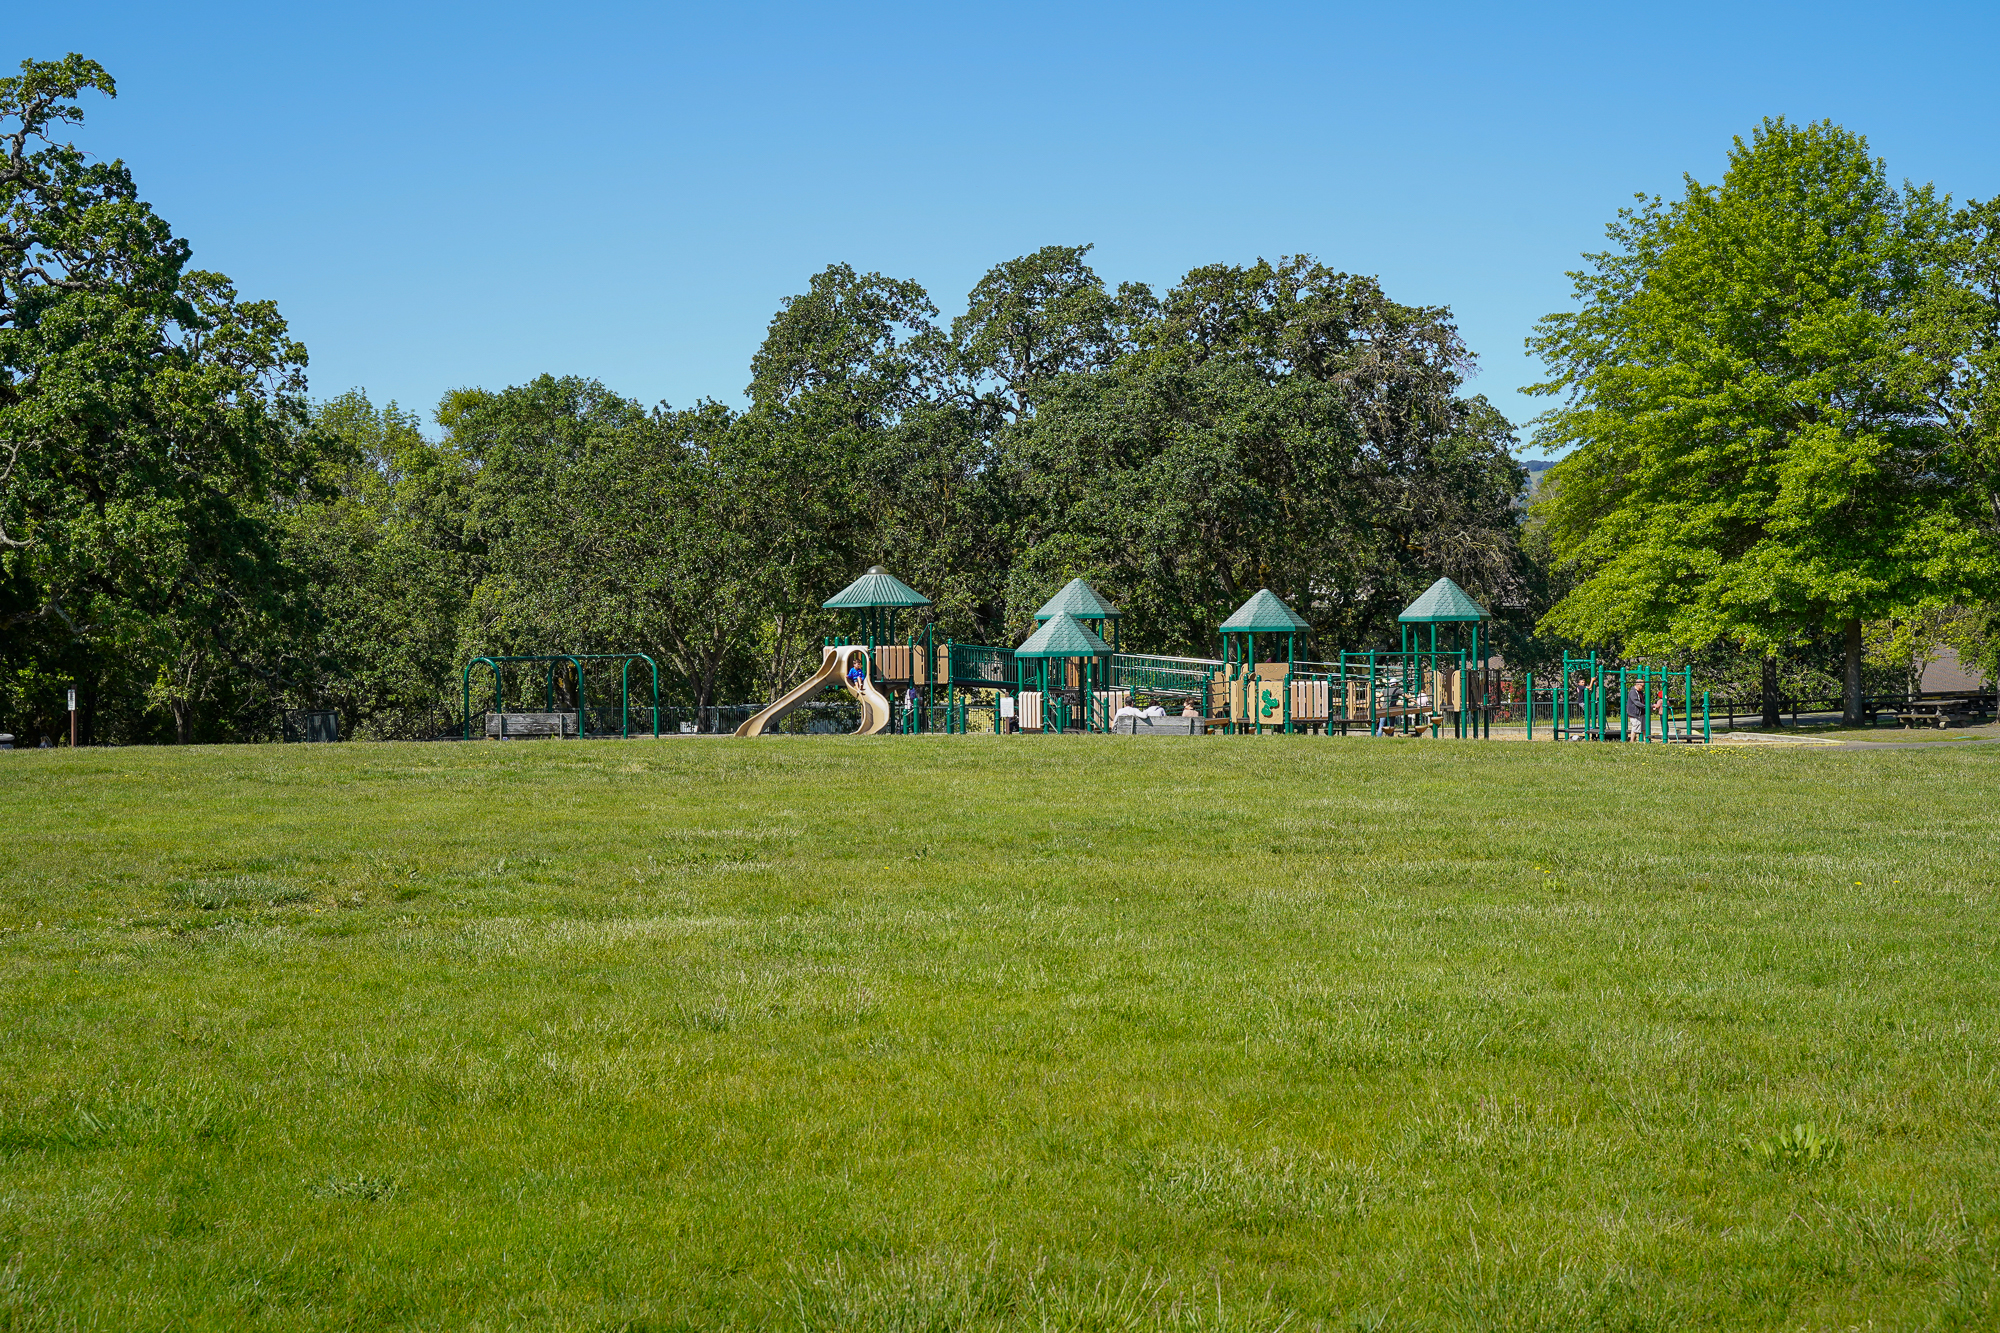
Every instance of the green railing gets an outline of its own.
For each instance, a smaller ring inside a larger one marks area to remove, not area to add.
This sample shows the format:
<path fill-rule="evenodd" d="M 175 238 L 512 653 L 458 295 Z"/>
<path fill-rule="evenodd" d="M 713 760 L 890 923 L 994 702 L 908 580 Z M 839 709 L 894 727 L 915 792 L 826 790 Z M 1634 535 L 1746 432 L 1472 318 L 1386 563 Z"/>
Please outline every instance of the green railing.
<path fill-rule="evenodd" d="M 948 682 L 953 685 L 964 685 L 974 687 L 1011 688 L 1014 682 L 1014 655 L 1011 649 L 977 645 L 950 643 L 949 648 Z"/>
<path fill-rule="evenodd" d="M 1112 655 L 1109 676 L 1109 688 L 1135 693 L 1160 693 L 1199 698 L 1204 698 L 1210 679 L 1224 664 L 1217 660 L 1120 653 Z"/>

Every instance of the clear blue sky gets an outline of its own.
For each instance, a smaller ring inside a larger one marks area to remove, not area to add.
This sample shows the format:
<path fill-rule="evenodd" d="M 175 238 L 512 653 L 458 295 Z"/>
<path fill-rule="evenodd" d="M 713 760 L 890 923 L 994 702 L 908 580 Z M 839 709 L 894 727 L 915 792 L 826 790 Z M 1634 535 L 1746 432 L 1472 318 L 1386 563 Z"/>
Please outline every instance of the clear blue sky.
<path fill-rule="evenodd" d="M 1048 243 L 1094 242 L 1099 273 L 1165 287 L 1195 264 L 1309 252 L 1342 269 L 1379 275 L 1395 299 L 1452 306 L 1483 368 L 1475 383 L 1518 422 L 1537 409 L 1514 391 L 1536 375 L 1521 345 L 1535 318 L 1567 301 L 1565 273 L 1634 191 L 1675 191 L 1684 172 L 1715 179 L 1731 139 L 1767 115 L 1833 119 L 1866 133 L 1895 176 L 1933 181 L 1959 197 L 2000 194 L 2000 7 L 1989 4 L 1239 6 L 470 5 L 68 3 L 12 10 L 6 63 L 78 50 L 105 63 L 121 84 L 118 102 L 91 104 L 82 142 L 132 164 L 144 193 L 193 245 L 199 265 L 229 273 L 247 295 L 274 298 L 310 349 L 316 396 L 358 386 L 426 413 L 449 387 L 516 383 L 543 371 L 591 375 L 644 402 L 739 401 L 750 357 L 779 301 L 835 260 L 923 282 L 949 317 L 987 266 Z"/>

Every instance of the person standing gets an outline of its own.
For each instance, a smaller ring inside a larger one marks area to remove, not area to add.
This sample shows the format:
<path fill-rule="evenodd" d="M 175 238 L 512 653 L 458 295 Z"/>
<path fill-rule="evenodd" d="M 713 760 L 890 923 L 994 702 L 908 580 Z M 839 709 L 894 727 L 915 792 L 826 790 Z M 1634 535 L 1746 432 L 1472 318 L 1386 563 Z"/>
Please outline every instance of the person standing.
<path fill-rule="evenodd" d="M 1400 683 L 1390 682 L 1377 695 L 1381 712 L 1378 717 L 1374 734 L 1378 737 L 1394 735 L 1396 712 L 1402 705 L 1405 696 Z"/>
<path fill-rule="evenodd" d="M 1647 716 L 1645 690 L 1642 682 L 1634 681 L 1627 691 L 1624 725 L 1621 738 L 1625 740 L 1635 739 Z"/>

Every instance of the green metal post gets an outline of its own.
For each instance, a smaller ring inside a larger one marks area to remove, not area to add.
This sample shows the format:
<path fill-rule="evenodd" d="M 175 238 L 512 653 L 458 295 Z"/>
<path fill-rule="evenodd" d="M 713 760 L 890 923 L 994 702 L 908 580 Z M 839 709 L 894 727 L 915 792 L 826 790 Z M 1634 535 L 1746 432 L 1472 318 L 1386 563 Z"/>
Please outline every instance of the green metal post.
<path fill-rule="evenodd" d="M 1533 674 L 1531 670 L 1525 673 L 1526 680 L 1525 695 L 1527 730 L 1527 739 L 1533 741 L 1534 702 L 1533 693 Z"/>
<path fill-rule="evenodd" d="M 1471 626 L 1472 648 L 1472 662 L 1480 672 L 1481 709 L 1473 711 L 1472 717 L 1474 738 L 1481 738 L 1481 720 L 1483 715 L 1485 733 L 1483 738 L 1490 739 L 1491 712 L 1492 708 L 1486 675 L 1485 658 L 1480 646 L 1479 632 L 1480 626 L 1478 621 L 1473 621 Z M 1470 708 L 1468 691 L 1467 700 Z"/>
<path fill-rule="evenodd" d="M 1286 735 L 1293 732 L 1291 703 L 1292 680 L 1296 662 L 1296 631 L 1288 633 L 1288 652 L 1287 673 L 1283 684 L 1284 698 L 1284 729 Z"/>

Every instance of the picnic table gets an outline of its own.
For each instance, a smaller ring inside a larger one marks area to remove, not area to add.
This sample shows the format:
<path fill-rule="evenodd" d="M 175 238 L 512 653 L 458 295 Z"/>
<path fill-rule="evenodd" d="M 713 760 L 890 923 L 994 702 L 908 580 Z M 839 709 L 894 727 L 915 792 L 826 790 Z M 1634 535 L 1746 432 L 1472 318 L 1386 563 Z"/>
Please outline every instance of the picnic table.
<path fill-rule="evenodd" d="M 1970 715 L 1972 708 L 1972 701 L 1963 699 L 1924 702 L 1914 701 L 1897 706 L 1896 713 L 1901 726 L 1906 728 L 1927 723 L 1941 729 L 1946 728 L 1953 717 Z"/>

